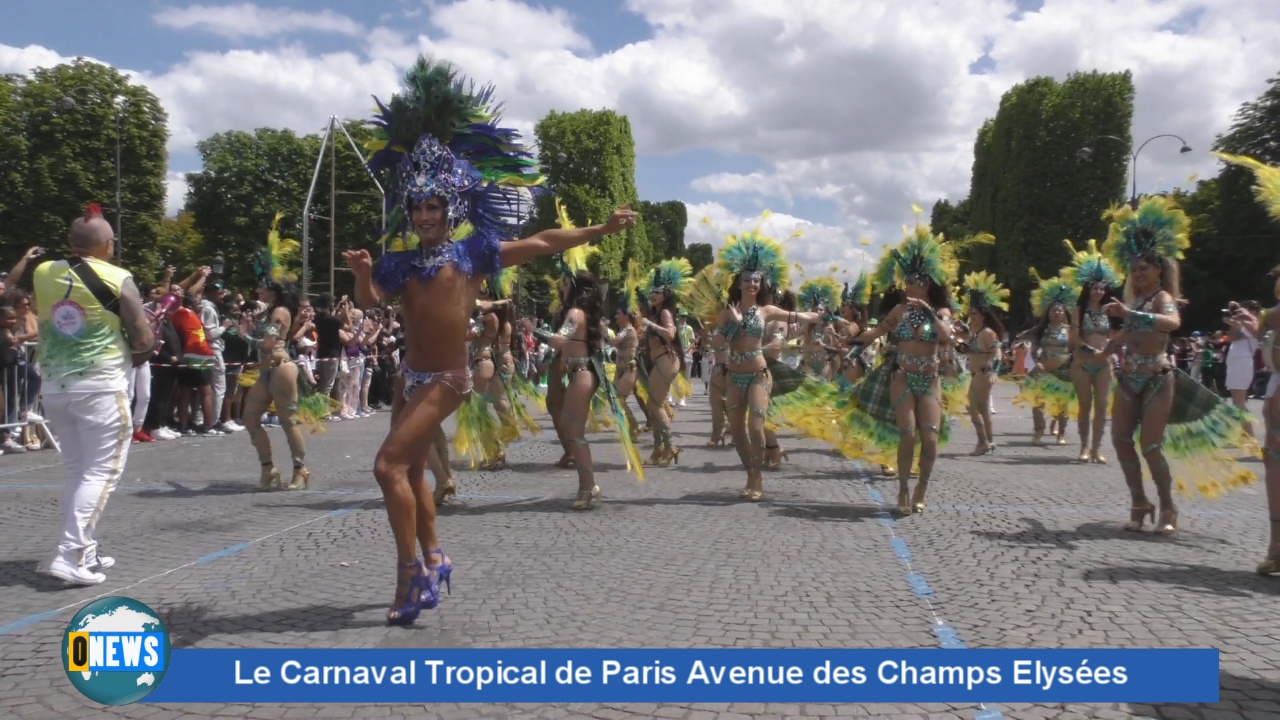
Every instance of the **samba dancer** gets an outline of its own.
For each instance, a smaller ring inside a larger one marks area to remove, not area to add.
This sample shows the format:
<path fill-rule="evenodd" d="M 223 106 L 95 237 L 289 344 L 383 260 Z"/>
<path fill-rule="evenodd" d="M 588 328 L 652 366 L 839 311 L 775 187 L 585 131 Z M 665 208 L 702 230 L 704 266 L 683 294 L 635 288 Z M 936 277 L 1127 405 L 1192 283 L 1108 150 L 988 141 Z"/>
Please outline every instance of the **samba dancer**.
<path fill-rule="evenodd" d="M 655 444 L 649 463 L 659 467 L 666 467 L 672 462 L 678 463 L 680 449 L 672 446 L 671 435 L 672 418 L 664 401 L 671 392 L 677 399 L 688 395 L 679 389 L 680 381 L 684 379 L 684 351 L 674 319 L 680 294 L 693 274 L 692 268 L 687 259 L 664 260 L 651 272 L 646 292 L 650 310 L 641 320 L 641 327 L 644 331 L 645 355 L 646 363 L 644 369 L 648 394 L 648 414 Z"/>
<path fill-rule="evenodd" d="M 541 184 L 541 176 L 531 171 L 533 160 L 513 130 L 498 127 L 489 87 L 472 95 L 450 67 L 420 58 L 405 74 L 405 91 L 381 107 L 368 168 L 385 179 L 395 211 L 389 217 L 393 238 L 409 227 L 416 237 L 384 254 L 374 266 L 367 250 L 343 252 L 356 280 L 357 298 L 363 307 L 373 307 L 398 294 L 405 317 L 404 406 L 378 452 L 373 472 L 383 492 L 396 546 L 397 574 L 395 602 L 386 614 L 388 624 L 407 625 L 415 621 L 421 609 L 437 607 L 441 580 L 448 586 L 454 567 L 439 543 L 435 527 L 436 507 L 424 480 L 428 449 L 421 439 L 433 436 L 473 389 L 466 348 L 468 325 L 484 276 L 540 256 L 553 255 L 632 225 L 636 214 L 624 208 L 614 212 L 606 224 L 573 230 L 552 229 L 522 240 L 500 241 L 529 216 L 529 203 L 520 188 Z M 419 546 L 427 556 L 425 566 L 418 556 Z"/>
<path fill-rule="evenodd" d="M 1069 335 L 1070 317 L 1068 309 L 1079 293 L 1079 288 L 1060 277 L 1040 280 L 1033 269 L 1032 274 L 1039 282 L 1039 287 L 1031 293 L 1031 304 L 1038 321 L 1036 325 L 1021 335 L 1031 343 L 1030 355 L 1035 359 L 1035 365 L 1022 384 L 1022 390 L 1014 399 L 1014 404 L 1032 408 L 1034 433 L 1032 443 L 1040 447 L 1046 429 L 1046 414 L 1055 421 L 1049 430 L 1051 436 L 1056 435 L 1058 445 L 1066 445 L 1066 426 L 1068 413 L 1078 402 L 1070 372 L 1072 355 Z"/>
<path fill-rule="evenodd" d="M 993 275 L 985 272 L 974 272 L 963 279 L 969 329 L 969 341 L 964 348 L 968 362 L 970 377 L 968 396 L 968 410 L 978 436 L 978 443 L 971 456 L 994 454 L 997 447 L 990 410 L 991 391 L 998 378 L 997 370 L 1001 355 L 1000 339 L 1006 331 L 995 311 L 1000 310 L 1007 311 L 1010 291 L 998 283 Z"/>
<path fill-rule="evenodd" d="M 1070 317 L 1070 341 L 1073 352 L 1070 374 L 1078 400 L 1077 420 L 1080 439 L 1079 462 L 1106 464 L 1107 460 L 1099 451 L 1105 432 L 1114 373 L 1112 359 L 1099 353 L 1110 337 L 1111 324 L 1103 308 L 1118 298 L 1114 291 L 1122 284 L 1113 266 L 1097 249 L 1096 241 L 1091 240 L 1085 251 L 1079 252 L 1067 241 L 1074 263 L 1063 271 L 1064 278 L 1081 289 Z"/>

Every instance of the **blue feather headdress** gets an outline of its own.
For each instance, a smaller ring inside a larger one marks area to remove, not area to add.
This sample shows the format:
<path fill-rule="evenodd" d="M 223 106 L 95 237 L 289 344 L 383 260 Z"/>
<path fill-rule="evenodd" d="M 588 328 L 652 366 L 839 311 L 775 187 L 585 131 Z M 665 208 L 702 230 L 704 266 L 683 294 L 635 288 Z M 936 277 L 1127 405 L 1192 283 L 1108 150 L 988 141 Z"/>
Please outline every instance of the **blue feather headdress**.
<path fill-rule="evenodd" d="M 925 280 L 946 288 L 952 281 L 942 246 L 943 236 L 933 234 L 928 225 L 918 223 L 914 230 L 908 231 L 906 236 L 897 247 L 888 249 L 876 267 L 875 287 L 886 291 L 892 287 L 905 288 L 912 280 Z"/>
<path fill-rule="evenodd" d="M 1096 240 L 1089 240 L 1085 250 L 1078 252 L 1068 239 L 1065 243 L 1072 255 L 1072 264 L 1062 271 L 1063 279 L 1083 289 L 1101 283 L 1112 289 L 1119 287 L 1122 283 L 1121 277 L 1108 259 L 1098 250 Z"/>
<path fill-rule="evenodd" d="M 368 170 L 383 180 L 387 191 L 388 235 L 394 238 L 408 232 L 411 205 L 428 197 L 441 197 L 447 206 L 447 222 L 456 239 L 474 234 L 510 238 L 533 212 L 529 193 L 544 183 L 532 154 L 524 147 L 516 130 L 499 127 L 501 107 L 493 103 L 493 86 L 479 87 L 460 78 L 450 65 L 421 58 L 405 73 L 403 89 L 384 104 L 375 98 L 380 112 L 371 123 L 376 138 L 365 145 L 372 152 L 367 161 Z"/>
<path fill-rule="evenodd" d="M 842 298 L 842 304 L 857 307 L 864 307 L 870 303 L 871 291 L 871 276 L 867 271 L 863 270 L 851 288 L 847 283 Z"/>
<path fill-rule="evenodd" d="M 684 300 L 684 293 L 688 281 L 694 273 L 690 262 L 684 258 L 677 258 L 662 261 L 651 273 L 645 291 L 647 296 L 659 293 L 664 295 L 668 301 L 674 299 L 680 301 Z"/>

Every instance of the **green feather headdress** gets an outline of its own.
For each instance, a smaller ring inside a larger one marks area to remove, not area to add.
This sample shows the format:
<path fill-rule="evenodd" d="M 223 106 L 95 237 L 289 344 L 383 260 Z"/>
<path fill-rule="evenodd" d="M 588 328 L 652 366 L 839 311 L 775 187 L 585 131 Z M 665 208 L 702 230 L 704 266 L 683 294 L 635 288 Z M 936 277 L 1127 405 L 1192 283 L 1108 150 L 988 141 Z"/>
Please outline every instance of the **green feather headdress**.
<path fill-rule="evenodd" d="M 841 287 L 833 278 L 823 277 L 807 281 L 801 285 L 797 294 L 797 303 L 804 311 L 814 311 L 820 306 L 829 311 L 838 310 Z"/>
<path fill-rule="evenodd" d="M 965 309 L 965 315 L 974 310 L 981 312 L 996 308 L 1007 312 L 1010 290 L 997 282 L 995 275 L 984 271 L 968 273 L 965 277 L 963 283 L 963 294 L 961 306 Z"/>
<path fill-rule="evenodd" d="M 634 314 L 642 305 L 642 299 L 638 296 L 646 279 L 645 272 L 640 262 L 633 259 L 628 262 L 627 273 L 619 292 L 618 303 L 619 310 L 629 315 Z"/>
<path fill-rule="evenodd" d="M 918 223 L 915 229 L 909 232 L 899 246 L 889 249 L 887 256 L 878 265 L 875 280 L 877 287 L 887 289 L 893 287 L 905 288 L 909 279 L 925 279 L 943 287 L 949 284 L 948 262 L 942 247 L 943 235 L 933 235 L 928 225 Z"/>
<path fill-rule="evenodd" d="M 1118 288 L 1122 283 L 1121 276 L 1103 254 L 1098 250 L 1096 240 L 1090 239 L 1084 251 L 1077 251 L 1069 240 L 1064 241 L 1072 256 L 1072 264 L 1064 269 L 1061 274 L 1066 281 L 1080 288 L 1102 283 L 1111 288 Z"/>
<path fill-rule="evenodd" d="M 685 258 L 676 258 L 662 261 L 650 274 L 645 291 L 647 296 L 657 293 L 662 293 L 669 300 L 673 298 L 683 300 L 687 282 L 694 274 L 690 262 Z"/>
<path fill-rule="evenodd" d="M 1280 168 L 1269 166 L 1253 158 L 1223 153 L 1214 153 L 1220 158 L 1227 162 L 1245 167 L 1253 171 L 1256 181 L 1254 189 L 1255 197 L 1267 210 L 1273 219 L 1280 221 Z"/>
<path fill-rule="evenodd" d="M 681 302 L 681 306 L 698 319 L 704 328 L 713 328 L 717 326 L 719 314 L 728 303 L 727 278 L 722 277 L 722 273 L 713 265 L 707 265 L 688 282 L 685 295 Z"/>
<path fill-rule="evenodd" d="M 866 307 L 870 302 L 872 288 L 871 277 L 867 271 L 863 270 L 859 275 L 852 287 L 846 286 L 842 299 L 842 304 L 851 305 L 857 307 Z"/>
<path fill-rule="evenodd" d="M 1032 291 L 1030 300 L 1033 310 L 1038 318 L 1044 317 L 1053 305 L 1060 304 L 1069 309 L 1075 302 L 1079 296 L 1080 288 L 1064 279 L 1060 276 L 1047 279 L 1042 279 L 1033 267 L 1030 272 L 1032 279 L 1038 283 L 1038 287 Z"/>
<path fill-rule="evenodd" d="M 1108 235 L 1102 251 L 1119 267 L 1126 270 L 1140 257 L 1157 256 L 1169 260 L 1179 260 L 1183 258 L 1183 250 L 1189 247 L 1190 220 L 1172 199 L 1159 196 L 1143 198 L 1136 211 L 1127 205 L 1108 210 L 1103 219 L 1111 220 Z"/>
<path fill-rule="evenodd" d="M 286 269 L 289 261 L 300 251 L 301 245 L 297 240 L 281 238 L 278 229 L 282 213 L 277 213 L 274 217 L 268 236 L 266 246 L 258 251 L 254 260 L 255 274 L 260 281 L 270 280 L 278 283 L 295 281 L 297 277 Z"/>
<path fill-rule="evenodd" d="M 762 283 L 777 291 L 785 290 L 789 281 L 789 270 L 781 245 L 776 241 L 762 234 L 757 229 L 734 236 L 730 236 L 725 246 L 720 249 L 717 266 L 730 280 L 743 273 L 761 273 Z"/>

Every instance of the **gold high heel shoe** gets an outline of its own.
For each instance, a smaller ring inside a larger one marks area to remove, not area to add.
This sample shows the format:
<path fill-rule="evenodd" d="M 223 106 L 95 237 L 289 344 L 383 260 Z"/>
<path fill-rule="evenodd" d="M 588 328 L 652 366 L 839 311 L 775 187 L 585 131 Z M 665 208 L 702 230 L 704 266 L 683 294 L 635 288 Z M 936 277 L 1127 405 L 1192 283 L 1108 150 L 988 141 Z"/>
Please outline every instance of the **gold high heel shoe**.
<path fill-rule="evenodd" d="M 309 484 L 310 473 L 305 467 L 299 466 L 294 468 L 292 477 L 287 489 L 292 490 L 306 489 Z"/>
<path fill-rule="evenodd" d="M 706 447 L 723 447 L 725 443 L 725 439 L 723 435 L 714 436 L 707 442 Z"/>
<path fill-rule="evenodd" d="M 986 455 L 990 451 L 991 445 L 985 442 L 980 441 L 973 451 L 968 456 L 974 457 Z"/>
<path fill-rule="evenodd" d="M 1078 458 L 1078 462 L 1085 463 L 1089 463 L 1093 462 L 1090 450 L 1082 445 Z"/>
<path fill-rule="evenodd" d="M 924 513 L 927 506 L 925 502 L 927 491 L 927 485 L 918 482 L 912 497 L 912 511 L 915 513 Z"/>
<path fill-rule="evenodd" d="M 441 506 L 450 498 L 457 494 L 457 487 L 451 475 L 442 481 L 437 481 L 437 485 L 433 491 L 433 500 L 436 506 Z"/>
<path fill-rule="evenodd" d="M 1057 446 L 1066 446 L 1068 443 L 1064 435 L 1059 435 L 1057 438 Z"/>
<path fill-rule="evenodd" d="M 1268 558 L 1256 567 L 1256 571 L 1259 575 L 1266 576 L 1280 574 L 1280 555 L 1276 555 Z"/>
<path fill-rule="evenodd" d="M 1090 462 L 1098 464 L 1107 464 L 1107 458 L 1101 455 L 1097 449 L 1094 449 L 1091 451 Z"/>
<path fill-rule="evenodd" d="M 585 499 L 579 497 L 572 502 L 571 507 L 574 510 L 587 510 L 592 508 L 594 502 L 599 500 L 602 494 L 600 487 L 596 484 Z"/>
<path fill-rule="evenodd" d="M 1130 512 L 1131 516 L 1129 521 L 1124 525 L 1123 530 L 1134 532 L 1143 530 L 1145 518 L 1149 515 L 1154 523 L 1156 509 L 1155 505 L 1148 502 L 1145 506 L 1138 506 L 1132 507 Z"/>
<path fill-rule="evenodd" d="M 910 497 L 910 491 L 904 488 L 899 491 L 897 502 L 897 509 L 900 514 L 904 515 L 908 515 L 912 514 L 913 510 Z"/>
<path fill-rule="evenodd" d="M 281 472 L 269 463 L 262 466 L 260 480 L 260 490 L 269 490 L 281 484 Z"/>
<path fill-rule="evenodd" d="M 1177 531 L 1178 517 L 1178 512 L 1175 508 L 1167 511 L 1161 510 L 1159 521 L 1154 533 L 1161 535 L 1172 535 Z"/>

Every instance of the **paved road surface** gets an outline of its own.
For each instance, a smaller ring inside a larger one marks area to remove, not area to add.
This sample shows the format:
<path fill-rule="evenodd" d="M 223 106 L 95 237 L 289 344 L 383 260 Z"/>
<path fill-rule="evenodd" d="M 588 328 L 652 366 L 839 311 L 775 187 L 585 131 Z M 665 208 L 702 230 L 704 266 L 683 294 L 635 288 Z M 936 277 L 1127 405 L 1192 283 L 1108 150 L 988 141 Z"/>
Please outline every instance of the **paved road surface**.
<path fill-rule="evenodd" d="M 99 536 L 117 564 L 104 586 L 71 590 L 32 572 L 53 543 L 60 476 L 52 450 L 0 459 L 0 716 L 27 718 L 108 717 L 497 717 L 698 718 L 882 716 L 901 718 L 974 718 L 982 709 L 969 705 L 782 705 L 778 704 L 501 706 L 93 706 L 72 689 L 58 661 L 59 638 L 76 607 L 99 594 L 126 594 L 162 612 L 177 647 L 939 647 L 948 627 L 967 647 L 1214 647 L 1222 649 L 1222 702 L 1212 706 L 989 706 L 1006 718 L 1280 718 L 1280 582 L 1253 574 L 1265 545 L 1266 516 L 1261 486 L 1218 501 L 1185 504 L 1182 534 L 1172 538 L 1120 532 L 1129 502 L 1116 466 L 1076 465 L 1073 447 L 1031 447 L 1030 418 L 1008 404 L 1012 386 L 1001 385 L 998 397 L 999 456 L 966 458 L 975 440 L 965 421 L 938 465 L 928 514 L 891 522 L 880 521 L 894 501 L 894 482 L 866 474 L 815 444 L 784 437 L 790 462 L 768 478 L 769 501 L 751 505 L 735 499 L 743 480 L 732 448 L 709 450 L 706 402 L 700 396 L 679 413 L 676 437 L 684 450 L 679 466 L 651 471 L 643 486 L 624 473 L 615 446 L 594 445 L 605 503 L 591 514 L 569 511 L 577 475 L 551 466 L 560 454 L 549 432 L 508 452 L 512 468 L 500 473 L 459 472 L 462 496 L 441 514 L 443 545 L 456 563 L 454 594 L 412 629 L 386 628 L 382 616 L 394 593 L 391 537 L 369 468 L 388 416 L 332 424 L 309 442 L 313 490 L 293 493 L 257 493 L 257 468 L 246 436 L 136 445 L 122 487 L 112 498 Z M 277 429 L 272 435 L 282 461 L 286 449 Z"/>

